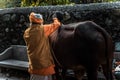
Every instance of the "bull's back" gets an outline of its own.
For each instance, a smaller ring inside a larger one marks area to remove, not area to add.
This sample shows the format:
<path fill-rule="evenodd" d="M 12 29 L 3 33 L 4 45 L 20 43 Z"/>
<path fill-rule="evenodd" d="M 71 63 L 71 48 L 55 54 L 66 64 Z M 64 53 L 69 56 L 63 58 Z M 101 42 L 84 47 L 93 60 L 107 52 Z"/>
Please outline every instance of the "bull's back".
<path fill-rule="evenodd" d="M 105 43 L 105 39 L 101 33 L 102 32 L 100 32 L 93 27 L 93 26 L 92 26 L 88 24 L 92 22 L 87 21 L 89 22 L 83 22 L 77 23 L 73 25 L 73 24 L 66 25 L 61 28 L 59 32 L 57 29 L 57 31 L 53 33 L 51 38 L 53 45 L 54 46 L 52 46 L 57 59 L 58 59 L 58 60 L 62 65 L 67 66 L 83 64 L 83 65 L 86 64 L 90 64 L 94 61 L 99 62 L 97 63 L 101 62 L 101 58 L 103 60 L 105 60 L 105 51 L 106 47 Z M 69 25 L 70 27 L 70 28 L 68 27 Z M 95 26 L 97 25 L 93 25 Z"/>

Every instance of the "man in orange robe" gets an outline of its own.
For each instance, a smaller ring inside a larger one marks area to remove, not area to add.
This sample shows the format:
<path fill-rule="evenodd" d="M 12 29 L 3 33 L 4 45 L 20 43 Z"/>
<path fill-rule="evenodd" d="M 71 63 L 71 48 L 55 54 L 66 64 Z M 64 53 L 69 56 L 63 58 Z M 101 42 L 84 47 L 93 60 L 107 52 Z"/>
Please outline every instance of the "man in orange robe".
<path fill-rule="evenodd" d="M 41 14 L 36 14 L 38 13 L 31 12 L 29 18 L 30 22 L 30 26 L 25 30 L 24 35 L 24 39 L 27 47 L 27 51 L 29 62 L 29 68 L 28 70 L 31 75 L 30 80 L 51 80 L 48 78 L 52 76 L 51 75 L 55 73 L 54 68 L 55 67 L 53 59 L 51 54 L 49 41 L 48 36 L 54 31 L 59 28 L 61 24 L 59 20 L 55 17 L 53 19 L 53 23 L 49 24 L 47 24 L 43 25 L 43 18 Z"/>

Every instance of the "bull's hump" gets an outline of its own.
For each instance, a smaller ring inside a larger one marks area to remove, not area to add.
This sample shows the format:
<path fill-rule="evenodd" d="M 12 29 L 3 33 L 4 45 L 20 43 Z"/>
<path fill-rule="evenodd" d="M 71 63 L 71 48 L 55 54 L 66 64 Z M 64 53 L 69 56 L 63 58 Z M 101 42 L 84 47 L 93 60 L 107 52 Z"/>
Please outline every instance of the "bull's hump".
<path fill-rule="evenodd" d="M 75 28 L 79 25 L 82 25 L 87 23 L 91 23 L 93 21 L 84 21 L 82 22 L 70 23 L 71 24 L 62 25 L 65 27 Z"/>

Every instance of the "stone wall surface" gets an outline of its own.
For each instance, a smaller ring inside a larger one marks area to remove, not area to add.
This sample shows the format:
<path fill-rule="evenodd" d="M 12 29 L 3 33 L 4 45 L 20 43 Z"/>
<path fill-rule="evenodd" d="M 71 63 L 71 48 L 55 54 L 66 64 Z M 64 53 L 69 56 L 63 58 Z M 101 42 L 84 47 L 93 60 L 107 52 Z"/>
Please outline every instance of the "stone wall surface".
<path fill-rule="evenodd" d="M 118 41 L 120 41 L 120 2 L 116 2 L 118 3 L 102 3 L 84 4 L 77 5 L 71 6 L 73 5 L 68 5 L 60 6 L 62 5 L 56 6 L 46 6 L 34 7 L 16 8 L 12 8 L 8 9 L 0 10 L 0 52 L 4 51 L 5 49 L 11 45 L 17 44 L 21 45 L 25 45 L 25 43 L 23 39 L 23 34 L 25 30 L 29 24 L 29 20 L 28 19 L 29 13 L 33 11 L 34 12 L 41 13 L 44 17 L 44 23 L 50 23 L 52 22 L 52 18 L 51 17 L 54 11 L 61 11 L 65 13 L 67 12 L 70 16 L 69 15 L 69 19 L 61 21 L 65 24 L 67 24 L 82 21 L 90 20 L 95 22 L 101 26 L 102 27 L 106 29 L 112 37 L 115 42 Z"/>

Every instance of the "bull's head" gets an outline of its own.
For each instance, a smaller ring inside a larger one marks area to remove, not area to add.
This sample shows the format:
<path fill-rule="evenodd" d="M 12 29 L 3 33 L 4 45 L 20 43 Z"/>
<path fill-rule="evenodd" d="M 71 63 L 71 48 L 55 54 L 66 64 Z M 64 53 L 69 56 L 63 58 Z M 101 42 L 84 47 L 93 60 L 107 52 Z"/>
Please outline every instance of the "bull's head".
<path fill-rule="evenodd" d="M 70 14 L 67 12 L 58 11 L 54 11 L 52 17 L 52 18 L 57 17 L 61 23 L 61 21 L 65 21 L 71 18 Z"/>

